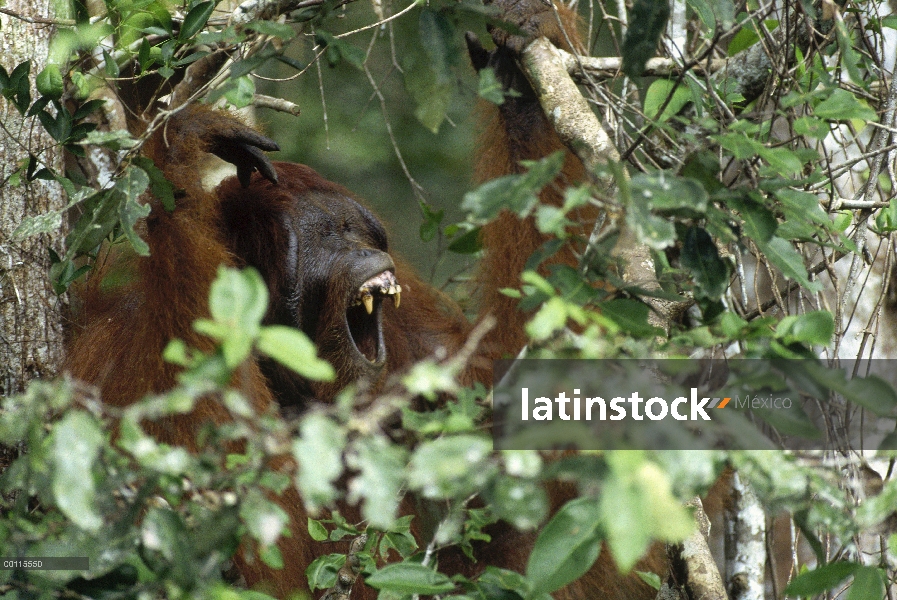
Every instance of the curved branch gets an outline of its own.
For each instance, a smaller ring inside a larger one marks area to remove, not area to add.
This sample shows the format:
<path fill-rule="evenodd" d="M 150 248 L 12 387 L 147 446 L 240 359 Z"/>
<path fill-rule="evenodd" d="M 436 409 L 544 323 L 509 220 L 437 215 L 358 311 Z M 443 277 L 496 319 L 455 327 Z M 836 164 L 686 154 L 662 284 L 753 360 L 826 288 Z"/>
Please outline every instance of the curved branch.
<path fill-rule="evenodd" d="M 619 160 L 619 153 L 569 74 L 560 50 L 545 38 L 539 38 L 527 46 L 522 52 L 520 58 L 521 66 L 538 98 L 543 110 L 557 132 L 562 142 L 578 156 L 590 173 L 600 164 Z"/>

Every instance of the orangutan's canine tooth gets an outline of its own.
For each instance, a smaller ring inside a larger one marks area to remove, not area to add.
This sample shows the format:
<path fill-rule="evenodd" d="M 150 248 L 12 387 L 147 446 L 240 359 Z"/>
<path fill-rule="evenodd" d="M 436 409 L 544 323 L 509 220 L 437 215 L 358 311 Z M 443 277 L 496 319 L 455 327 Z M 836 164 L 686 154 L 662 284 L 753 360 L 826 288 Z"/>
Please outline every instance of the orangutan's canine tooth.
<path fill-rule="evenodd" d="M 373 296 L 367 290 L 362 297 L 362 301 L 368 314 L 372 314 L 373 310 Z"/>
<path fill-rule="evenodd" d="M 401 295 L 400 291 L 396 291 L 393 295 L 393 298 L 394 306 L 397 310 L 398 309 L 400 304 Z"/>

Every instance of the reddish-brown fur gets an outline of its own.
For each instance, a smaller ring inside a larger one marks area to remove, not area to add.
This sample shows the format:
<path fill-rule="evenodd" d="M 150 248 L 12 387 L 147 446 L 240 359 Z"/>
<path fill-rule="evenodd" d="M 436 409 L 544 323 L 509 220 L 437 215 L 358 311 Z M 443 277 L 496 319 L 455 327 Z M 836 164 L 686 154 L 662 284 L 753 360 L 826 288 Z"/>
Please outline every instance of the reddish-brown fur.
<path fill-rule="evenodd" d="M 578 31 L 578 16 L 563 4 L 555 3 L 558 12 L 538 0 L 492 0 L 504 20 L 512 22 L 531 37 L 525 38 L 515 37 L 501 30 L 491 31 L 497 47 L 488 57 L 472 47 L 471 54 L 476 67 L 492 66 L 507 88 L 513 88 L 521 95 L 507 98 L 501 106 L 481 102 L 482 135 L 478 145 L 476 169 L 477 180 L 483 182 L 505 175 L 525 171 L 519 161 L 541 159 L 557 151 L 565 152 L 565 161 L 560 177 L 540 193 L 540 202 L 561 206 L 565 187 L 585 180 L 584 166 L 561 142 L 507 48 L 519 50 L 531 39 L 544 36 L 557 46 L 570 51 L 572 47 L 581 50 L 583 46 Z M 528 342 L 524 327 L 530 316 L 517 308 L 517 300 L 500 292 L 504 288 L 518 288 L 528 259 L 549 239 L 538 231 L 533 218 L 521 219 L 506 210 L 483 228 L 481 237 L 485 252 L 477 273 L 481 316 L 493 314 L 501 325 L 490 331 L 483 340 L 483 355 L 492 359 L 516 355 Z M 556 594 L 556 598 L 597 598 L 625 600 L 651 600 L 657 593 L 636 577 L 620 575 L 606 547 L 589 572 Z M 667 562 L 663 548 L 657 544 L 636 568 L 665 575 Z M 598 215 L 593 211 L 585 210 L 571 216 L 581 224 L 580 238 L 588 235 Z M 561 485 L 552 485 L 549 491 L 555 509 L 575 495 L 573 490 Z M 576 266 L 575 248 L 567 243 L 549 261 Z M 476 372 L 479 379 L 491 378 L 491 370 Z"/>
<path fill-rule="evenodd" d="M 198 173 L 207 148 L 206 133 L 211 130 L 221 131 L 242 125 L 229 117 L 202 110 L 172 121 L 166 132 L 152 137 L 146 150 L 169 180 L 184 191 L 175 211 L 168 213 L 157 199 L 151 199 L 152 211 L 143 234 L 151 249 L 150 258 L 119 257 L 114 265 L 98 270 L 83 293 L 83 310 L 72 330 L 65 367 L 73 376 L 98 386 L 105 404 L 127 406 L 150 393 L 166 391 L 174 386 L 179 368 L 162 360 L 162 351 L 171 338 L 180 337 L 190 346 L 208 352 L 214 349 L 212 340 L 193 331 L 192 321 L 208 316 L 208 292 L 220 265 L 233 265 L 236 261 L 223 242 L 218 225 L 217 198 L 202 189 Z M 273 582 L 273 591 L 284 598 L 290 590 L 307 588 L 303 569 L 315 558 L 332 550 L 309 540 L 304 526 L 308 516 L 297 493 L 291 489 L 278 500 L 291 516 L 292 537 L 281 541 L 281 551 L 297 567 L 274 572 L 257 561 L 252 565 L 241 560 L 240 571 L 249 583 Z M 145 423 L 147 430 L 161 440 L 195 449 L 197 432 L 204 422 L 223 423 L 231 419 L 227 410 L 213 398 L 203 399 L 190 415 Z M 233 381 L 260 411 L 275 403 L 268 384 L 255 361 L 241 365 Z M 288 461 L 280 460 L 278 466 L 289 467 Z"/>
<path fill-rule="evenodd" d="M 292 276 L 284 259 L 284 248 L 290 246 L 281 220 L 309 199 L 351 197 L 347 191 L 303 166 L 278 164 L 280 183 L 276 187 L 257 177 L 247 191 L 231 180 L 212 195 L 201 188 L 198 175 L 202 155 L 209 150 L 208 134 L 232 134 L 244 126 L 230 118 L 210 111 L 193 111 L 173 119 L 165 133 L 153 136 L 146 150 L 176 187 L 185 189 L 175 211 L 168 214 L 155 199 L 144 232 L 152 253 L 148 259 L 120 259 L 113 268 L 99 271 L 85 292 L 84 309 L 69 346 L 67 369 L 75 376 L 98 386 L 106 403 L 122 407 L 148 394 L 172 388 L 178 369 L 162 360 L 161 352 L 170 339 L 178 336 L 192 346 L 209 352 L 213 343 L 192 330 L 192 321 L 207 316 L 208 291 L 219 265 L 253 265 L 261 271 L 271 292 L 272 306 L 268 320 L 279 320 L 286 283 Z M 401 307 L 383 306 L 384 339 L 389 354 L 384 369 L 367 380 L 377 387 L 384 377 L 441 348 L 453 353 L 463 344 L 471 328 L 458 309 L 398 261 L 395 272 L 403 289 Z M 482 233 L 487 252 L 478 276 L 482 313 L 496 316 L 500 325 L 486 337 L 483 354 L 490 358 L 516 353 L 526 342 L 523 325 L 528 316 L 516 309 L 516 301 L 498 293 L 502 287 L 517 287 L 526 259 L 546 240 L 531 223 L 504 213 Z M 563 147 L 533 98 L 525 96 L 508 102 L 489 117 L 477 168 L 480 181 L 519 171 L 519 160 L 540 158 Z M 287 566 L 282 572 L 241 561 L 240 570 L 250 585 L 262 584 L 282 598 L 294 589 L 307 589 L 304 572 L 312 559 L 335 550 L 310 541 L 305 530 L 306 514 L 295 490 L 278 499 L 290 515 L 293 535 L 280 543 Z M 622 578 L 604 551 L 592 571 L 557 595 L 564 598 L 648 599 L 655 594 L 634 577 Z M 265 374 L 254 360 L 241 367 L 234 381 L 261 410 L 290 395 L 304 396 L 309 390 L 292 388 L 277 372 Z M 194 447 L 196 432 L 204 421 L 222 423 L 229 418 L 225 408 L 208 398 L 190 415 L 148 425 L 152 433 L 169 442 Z M 524 571 L 533 536 L 499 525 L 493 533 L 495 542 L 483 549 L 477 570 L 492 564 Z M 546 35 L 565 47 L 552 13 L 542 12 L 538 1 L 511 4 L 523 21 L 523 30 Z M 349 359 L 335 361 L 340 377 L 336 384 L 310 386 L 315 400 L 327 401 L 345 384 L 360 377 Z M 582 165 L 569 154 L 560 180 L 544 192 L 542 201 L 559 203 L 562 186 L 583 179 Z M 442 568 L 470 572 L 456 555 L 442 557 Z M 113 271 L 125 274 L 120 285 L 105 290 L 101 278 Z M 466 377 L 491 383 L 489 369 L 477 366 Z M 570 494 L 557 488 L 552 491 L 554 505 L 559 506 Z M 564 12 L 569 33 L 577 44 L 573 16 Z M 572 263 L 575 257 L 569 248 L 555 259 Z M 661 572 L 662 560 L 640 566 Z M 371 595 L 356 588 L 355 597 Z M 336 309 L 321 305 L 322 314 Z M 331 283 L 342 294 L 341 282 Z M 285 458 L 279 466 L 292 468 Z M 498 42 L 509 41 L 497 33 Z"/>
<path fill-rule="evenodd" d="M 578 16 L 563 4 L 557 3 L 558 14 L 542 2 L 526 0 L 497 0 L 491 3 L 498 7 L 502 18 L 512 22 L 532 37 L 526 38 L 511 36 L 498 28 L 491 33 L 498 47 L 476 68 L 493 67 L 506 88 L 513 88 L 519 95 L 515 97 L 508 96 L 500 107 L 482 100 L 479 108 L 482 134 L 479 141 L 475 172 L 478 183 L 505 175 L 526 172 L 519 162 L 526 160 L 538 160 L 558 151 L 565 152 L 565 162 L 560 177 L 540 193 L 540 202 L 561 206 L 565 186 L 585 181 L 585 171 L 581 161 L 565 148 L 547 118 L 508 48 L 519 49 L 532 39 L 543 35 L 556 45 L 569 51 L 572 46 L 582 49 L 578 31 Z M 485 251 L 477 273 L 480 315 L 493 314 L 502 325 L 490 331 L 484 340 L 483 353 L 490 359 L 514 356 L 527 342 L 524 326 L 530 315 L 517 309 L 518 300 L 501 293 L 502 288 L 520 288 L 520 277 L 528 260 L 549 238 L 537 230 L 533 218 L 522 219 L 504 210 L 498 217 L 483 228 L 481 238 Z M 571 216 L 581 224 L 580 238 L 587 235 L 597 216 L 595 211 L 581 210 Z M 572 244 L 567 243 L 548 261 L 576 266 L 577 262 Z M 472 59 L 478 62 L 473 49 Z"/>
<path fill-rule="evenodd" d="M 93 274 L 82 293 L 82 310 L 72 329 L 65 367 L 74 377 L 97 385 L 106 404 L 125 407 L 150 394 L 174 388 L 179 367 L 162 360 L 162 351 L 172 338 L 181 338 L 190 346 L 210 353 L 214 342 L 194 331 L 192 321 L 208 316 L 208 293 L 220 265 L 239 266 L 251 264 L 260 270 L 272 294 L 268 321 L 278 321 L 287 298 L 282 295 L 286 281 L 293 275 L 285 271 L 284 254 L 289 243 L 281 219 L 289 213 L 315 213 L 314 202 L 339 211 L 357 208 L 349 192 L 301 165 L 278 163 L 279 185 L 273 185 L 256 176 L 251 187 L 245 190 L 234 180 L 227 181 L 213 194 L 201 188 L 199 173 L 213 134 L 232 135 L 248 129 L 230 116 L 200 108 L 190 108 L 170 121 L 165 131 L 152 136 L 145 150 L 179 192 L 176 211 L 168 213 L 154 197 L 143 234 L 152 251 L 149 258 L 138 258 L 123 252 L 108 261 Z M 442 349 L 451 354 L 464 342 L 470 326 L 460 311 L 436 290 L 422 282 L 409 267 L 397 261 L 395 272 L 403 288 L 401 307 L 383 304 L 385 345 L 390 349 L 385 366 L 367 381 L 372 386 L 380 385 L 386 376 Z M 280 546 L 288 568 L 277 570 L 239 560 L 240 571 L 249 585 L 259 585 L 281 598 L 308 587 L 304 572 L 313 559 L 334 552 L 334 546 L 312 542 L 306 531 L 307 514 L 297 493 L 291 489 L 277 500 L 291 516 L 292 537 L 281 539 Z M 223 423 L 231 418 L 222 404 L 208 397 L 189 415 L 145 423 L 148 432 L 164 441 L 196 449 L 197 430 L 206 422 Z M 250 361 L 240 367 L 233 381 L 261 412 L 295 391 L 265 377 L 258 362 Z M 338 355 L 329 357 L 341 373 L 335 384 L 315 384 L 310 387 L 315 400 L 329 402 L 342 387 L 364 376 L 352 370 L 351 360 L 341 363 Z M 340 509 L 346 517 L 360 521 L 356 509 L 346 506 Z M 274 468 L 293 469 L 290 459 L 277 459 Z M 327 303 L 317 308 L 324 314 L 334 311 Z M 334 278 L 333 288 L 345 283 L 339 278 Z"/>

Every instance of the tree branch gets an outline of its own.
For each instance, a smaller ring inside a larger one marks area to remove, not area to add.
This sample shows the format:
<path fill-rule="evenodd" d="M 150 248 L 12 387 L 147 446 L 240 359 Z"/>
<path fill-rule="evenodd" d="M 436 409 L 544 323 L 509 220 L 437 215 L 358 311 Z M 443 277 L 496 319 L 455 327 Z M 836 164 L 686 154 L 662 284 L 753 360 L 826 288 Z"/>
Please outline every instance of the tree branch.
<path fill-rule="evenodd" d="M 352 540 L 346 561 L 337 574 L 337 580 L 334 586 L 330 588 L 321 596 L 321 600 L 349 600 L 353 586 L 361 570 L 361 564 L 358 555 L 364 548 L 368 538 L 367 534 L 363 533 Z"/>
<path fill-rule="evenodd" d="M 219 50 L 204 57 L 190 65 L 187 69 L 183 80 L 176 85 L 170 96 L 169 107 L 174 108 L 181 106 L 217 75 L 225 64 L 230 54 L 224 50 Z"/>
<path fill-rule="evenodd" d="M 586 73 L 595 80 L 599 81 L 609 79 L 620 75 L 622 71 L 622 57 L 606 57 L 576 56 L 558 48 L 559 54 L 568 73 L 579 83 L 588 83 Z M 647 60 L 643 76 L 662 76 L 677 75 L 682 72 L 682 64 L 670 58 L 658 57 Z M 697 73 L 715 72 L 726 67 L 730 60 L 726 59 L 714 59 L 695 65 L 691 70 Z"/>
<path fill-rule="evenodd" d="M 521 66 L 536 94 L 545 114 L 556 130 L 562 142 L 577 155 L 591 174 L 599 164 L 619 160 L 619 154 L 606 132 L 569 75 L 560 50 L 545 38 L 539 38 L 527 46 L 522 52 L 520 58 Z"/>
<path fill-rule="evenodd" d="M 689 598 L 705 600 L 728 600 L 724 585 L 707 542 L 710 526 L 709 520 L 704 512 L 700 498 L 696 497 L 686 504 L 695 510 L 694 514 L 698 529 L 688 538 L 680 544 L 669 545 L 668 551 L 671 561 L 671 569 L 678 584 L 686 590 Z"/>
<path fill-rule="evenodd" d="M 254 94 L 252 102 L 253 106 L 260 108 L 266 108 L 288 113 L 297 116 L 301 113 L 301 108 L 296 104 L 285 99 L 270 96 L 261 94 Z"/>
<path fill-rule="evenodd" d="M 573 60 L 577 58 L 558 49 L 545 38 L 539 38 L 526 47 L 521 53 L 520 64 L 539 100 L 541 107 L 562 141 L 582 162 L 593 178 L 599 165 L 620 160 L 619 153 L 598 119 L 570 76 L 564 61 L 565 54 Z M 624 278 L 628 281 L 637 282 L 646 289 L 654 289 L 658 287 L 650 252 L 647 247 L 637 242 L 629 231 L 624 231 L 617 246 L 617 251 L 625 266 Z M 689 306 L 691 302 L 673 302 L 647 298 L 646 302 L 653 308 L 651 323 L 666 330 L 674 319 Z M 598 222 L 592 234 L 592 240 L 600 233 L 603 222 Z M 606 188 L 612 187 L 613 183 L 609 179 L 599 183 Z"/>

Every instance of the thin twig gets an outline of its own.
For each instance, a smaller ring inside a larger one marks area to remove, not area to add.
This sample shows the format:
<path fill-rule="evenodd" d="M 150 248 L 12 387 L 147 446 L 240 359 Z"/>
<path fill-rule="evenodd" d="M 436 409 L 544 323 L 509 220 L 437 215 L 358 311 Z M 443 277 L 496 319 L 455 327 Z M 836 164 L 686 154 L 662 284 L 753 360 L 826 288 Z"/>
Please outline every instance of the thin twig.
<path fill-rule="evenodd" d="M 252 104 L 258 108 L 266 108 L 298 116 L 301 112 L 299 105 L 284 99 L 256 93 L 253 97 Z"/>

